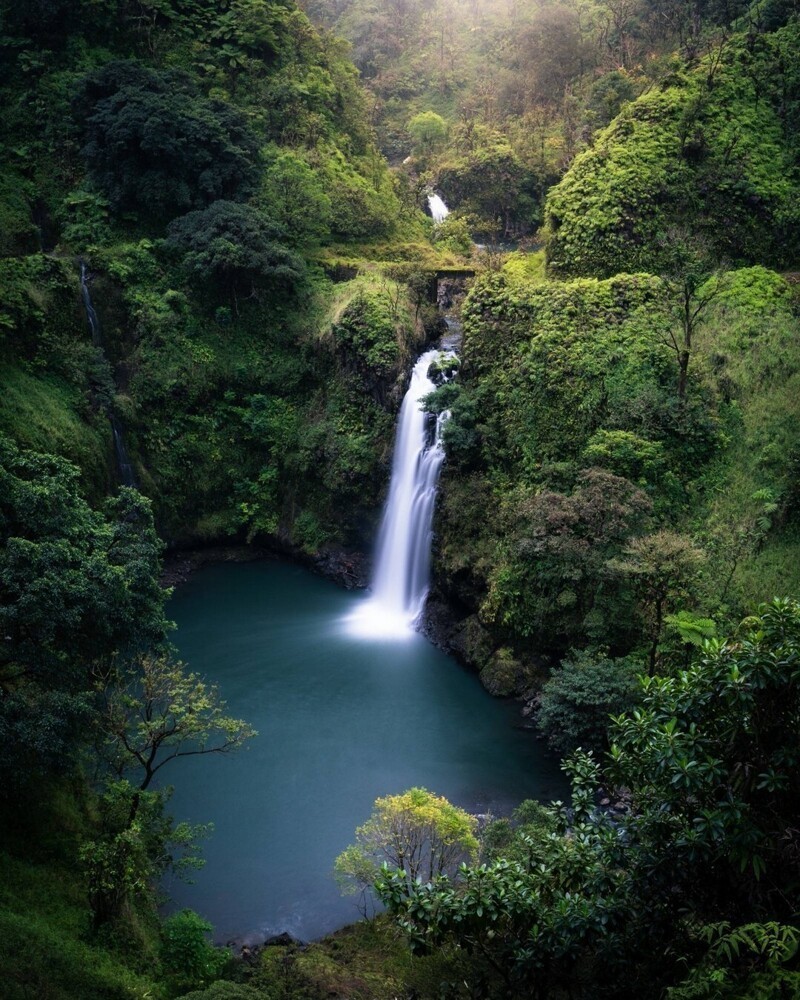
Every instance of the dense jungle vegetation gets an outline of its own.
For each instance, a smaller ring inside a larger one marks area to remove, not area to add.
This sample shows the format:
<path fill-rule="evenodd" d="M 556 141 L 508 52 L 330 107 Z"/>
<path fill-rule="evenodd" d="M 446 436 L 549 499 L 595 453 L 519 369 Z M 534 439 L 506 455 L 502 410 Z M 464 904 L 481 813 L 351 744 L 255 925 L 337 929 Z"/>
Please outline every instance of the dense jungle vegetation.
<path fill-rule="evenodd" d="M 800 17 L 795 0 L 571 0 L 546 4 L 441 0 L 8 0 L 0 4 L 0 668 L 0 991 L 11 1000 L 156 997 L 201 1000 L 534 997 L 774 998 L 800 995 L 799 957 L 800 411 Z M 386 903 L 387 915 L 306 947 L 270 947 L 246 964 L 210 943 L 212 928 L 190 910 L 161 920 L 156 887 L 164 873 L 195 868 L 202 831 L 173 823 L 159 771 L 179 782 L 181 754 L 234 752 L 254 734 L 247 722 L 226 715 L 222 694 L 175 658 L 161 574 L 164 546 L 251 542 L 319 562 L 369 548 L 385 490 L 395 418 L 410 360 L 438 331 L 430 287 L 447 270 L 476 272 L 461 311 L 465 336 L 458 375 L 426 400 L 431 412 L 451 411 L 437 524 L 431 625 L 496 694 L 520 694 L 565 765 L 574 791 L 569 805 L 522 804 L 514 816 L 483 824 L 421 788 L 379 800 L 336 870 Z M 427 189 L 441 190 L 453 212 L 439 228 L 422 212 Z"/>

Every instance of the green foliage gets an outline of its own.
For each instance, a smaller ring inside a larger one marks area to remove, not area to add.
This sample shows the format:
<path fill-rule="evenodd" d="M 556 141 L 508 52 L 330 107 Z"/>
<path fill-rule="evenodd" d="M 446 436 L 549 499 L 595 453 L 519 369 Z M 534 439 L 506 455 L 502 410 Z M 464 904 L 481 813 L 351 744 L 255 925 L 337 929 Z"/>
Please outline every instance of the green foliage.
<path fill-rule="evenodd" d="M 797 388 L 800 377 L 800 356 L 797 349 L 798 321 L 790 287 L 783 278 L 759 266 L 728 274 L 720 294 L 711 305 L 702 339 L 725 403 L 723 414 L 730 445 L 708 472 L 714 492 L 709 508 L 712 571 L 722 583 L 723 598 L 742 606 L 794 585 L 795 541 L 791 515 L 798 484 L 797 443 L 792 429 L 798 418 Z"/>
<path fill-rule="evenodd" d="M 409 120 L 407 128 L 416 152 L 422 154 L 428 153 L 434 150 L 443 143 L 447 135 L 447 126 L 445 120 L 434 111 L 425 111 L 415 115 Z"/>
<path fill-rule="evenodd" d="M 711 619 L 703 618 L 686 611 L 681 611 L 676 614 L 665 616 L 664 621 L 667 628 L 675 631 L 683 643 L 698 648 L 702 646 L 703 642 L 716 637 L 716 623 Z"/>
<path fill-rule="evenodd" d="M 169 226 L 169 242 L 184 252 L 184 264 L 195 280 L 201 283 L 212 281 L 235 304 L 243 296 L 254 298 L 268 292 L 295 293 L 302 284 L 305 274 L 303 261 L 279 241 L 284 235 L 283 230 L 268 218 L 249 206 L 227 201 L 216 201 L 207 209 L 196 211 L 175 220 Z"/>
<path fill-rule="evenodd" d="M 263 1000 L 265 994 L 247 985 L 223 981 L 218 981 L 205 989 L 195 990 L 181 995 L 180 1000 Z"/>
<path fill-rule="evenodd" d="M 197 840 L 208 832 L 206 828 L 174 823 L 164 812 L 170 791 L 144 792 L 124 780 L 108 782 L 96 801 L 97 817 L 90 836 L 81 843 L 78 858 L 83 875 L 92 916 L 92 930 L 110 937 L 132 919 L 137 910 L 147 913 L 152 904 L 152 887 L 168 872 L 180 875 L 187 870 L 202 867 L 197 855 Z"/>
<path fill-rule="evenodd" d="M 402 873 L 408 895 L 412 894 L 415 886 L 445 874 L 453 875 L 463 861 L 477 857 L 478 842 L 475 836 L 477 819 L 458 807 L 422 788 L 413 788 L 399 795 L 387 796 L 376 800 L 371 818 L 356 830 L 357 841 L 338 856 L 335 863 L 337 878 L 348 892 L 363 891 L 375 881 L 382 866 L 389 864 Z"/>
<path fill-rule="evenodd" d="M 683 936 L 701 921 L 707 928 L 706 960 L 733 980 L 745 949 L 760 968 L 789 960 L 797 947 L 797 933 L 789 924 L 797 902 L 796 863 L 789 858 L 785 831 L 798 796 L 797 748 L 792 735 L 800 710 L 797 681 L 800 652 L 800 604 L 778 599 L 746 620 L 729 640 L 708 642 L 697 662 L 674 677 L 644 679 L 642 707 L 612 722 L 610 764 L 603 775 L 590 756 L 578 753 L 566 764 L 573 783 L 572 810 L 552 809 L 556 829 L 533 825 L 524 858 L 461 868 L 459 886 L 446 877 L 408 888 L 403 871 L 382 870 L 376 890 L 417 948 L 426 949 L 448 940 L 488 958 L 506 990 L 539 998 L 601 982 L 622 961 L 626 980 L 614 979 L 614 996 L 640 996 L 643 982 L 650 991 L 684 979 Z M 601 779 L 631 790 L 632 810 L 614 819 L 594 807 L 594 794 Z"/>
<path fill-rule="evenodd" d="M 0 366 L 0 377 L 4 390 L 0 398 L 0 433 L 17 442 L 22 448 L 38 452 L 53 451 L 65 458 L 80 470 L 80 481 L 87 494 L 96 500 L 102 497 L 110 485 L 110 437 L 107 420 L 101 423 L 96 414 L 87 411 L 85 398 L 75 386 L 58 377 L 34 375 L 16 367 Z"/>
<path fill-rule="evenodd" d="M 90 997 L 100 1000 L 128 1000 L 148 994 L 157 998 L 162 995 L 155 979 L 152 955 L 148 955 L 150 941 L 138 938 L 139 962 L 94 939 L 87 939 L 88 922 L 84 887 L 72 863 L 50 858 L 45 865 L 17 859 L 4 852 L 0 854 L 0 933 L 3 942 L 0 954 L 4 996 L 11 1000 L 26 1000 L 32 995 L 51 997 L 55 1000 L 85 1000 Z"/>
<path fill-rule="evenodd" d="M 640 690 L 638 677 L 642 670 L 641 662 L 634 657 L 615 659 L 608 656 L 607 652 L 571 651 L 555 669 L 542 687 L 536 721 L 538 727 L 547 738 L 550 745 L 562 755 L 567 755 L 579 748 L 598 753 L 608 747 L 606 733 L 610 717 L 632 709 L 639 700 Z"/>
<path fill-rule="evenodd" d="M 33 193 L 30 184 L 16 174 L 2 170 L 0 174 L 0 258 L 34 252 L 37 248 L 37 232 L 31 217 L 31 210 L 28 199 Z"/>
<path fill-rule="evenodd" d="M 357 295 L 349 301 L 332 326 L 332 334 L 346 366 L 355 369 L 367 380 L 374 375 L 385 376 L 396 372 L 402 353 L 400 338 L 403 323 L 408 324 L 408 315 L 402 307 L 398 286 L 387 285 L 384 289 L 359 289 Z"/>
<path fill-rule="evenodd" d="M 281 227 L 287 241 L 300 246 L 312 246 L 327 239 L 329 235 L 332 206 L 331 200 L 326 192 L 321 178 L 300 155 L 291 151 L 278 153 L 267 168 L 258 198 L 259 204 L 264 206 L 265 213 Z"/>
<path fill-rule="evenodd" d="M 548 263 L 553 272 L 605 276 L 624 270 L 657 269 L 659 234 L 679 222 L 707 236 L 719 255 L 737 262 L 791 266 L 798 255 L 797 226 L 796 152 L 789 139 L 800 96 L 797 77 L 778 56 L 786 44 L 797 45 L 797 21 L 792 21 L 775 32 L 720 40 L 692 73 L 676 74 L 623 109 L 590 150 L 580 155 L 560 184 L 551 191 L 547 201 Z"/>
<path fill-rule="evenodd" d="M 438 249 L 445 249 L 468 257 L 472 252 L 472 237 L 466 221 L 450 214 L 434 230 L 434 243 Z"/>
<path fill-rule="evenodd" d="M 206 939 L 212 928 L 210 924 L 193 911 L 186 909 L 164 920 L 162 931 L 162 940 L 160 952 L 161 962 L 173 995 L 177 996 L 205 985 L 218 978 L 230 959 L 227 951 L 212 946 Z"/>
<path fill-rule="evenodd" d="M 331 234 L 335 239 L 347 241 L 380 239 L 392 234 L 399 206 L 390 181 L 380 161 L 376 162 L 374 171 L 370 170 L 372 177 L 364 175 L 347 162 L 341 154 L 331 151 L 331 155 L 325 157 L 320 166 L 324 185 L 331 202 Z M 365 162 L 362 169 L 369 169 L 371 162 Z"/>
<path fill-rule="evenodd" d="M 489 133 L 481 137 L 484 141 L 471 147 L 465 154 L 447 159 L 440 167 L 438 181 L 440 186 L 447 194 L 448 204 L 462 213 L 476 217 L 475 233 L 492 237 L 503 236 L 519 227 L 528 232 L 539 223 L 539 191 L 537 179 L 525 166 L 504 137 Z"/>
<path fill-rule="evenodd" d="M 216 686 L 209 686 L 197 675 L 187 671 L 185 665 L 168 657 L 145 654 L 118 668 L 105 683 L 104 703 L 100 725 L 107 744 L 101 754 L 108 760 L 113 771 L 121 776 L 132 771 L 137 772 L 138 788 L 144 791 L 164 765 L 181 756 L 235 751 L 257 733 L 246 722 L 224 715 L 225 705 Z"/>
<path fill-rule="evenodd" d="M 52 456 L 21 452 L 8 442 L 3 442 L 2 460 L 4 553 L 0 575 L 4 592 L 2 627 L 12 638 L 13 650 L 4 657 L 8 672 L 54 678 L 67 687 L 79 678 L 67 668 L 107 660 L 113 653 L 162 640 L 167 624 L 163 615 L 165 595 L 157 583 L 160 546 L 156 538 L 148 502 L 135 491 L 124 489 L 107 503 L 105 515 L 90 510 L 77 491 L 77 471 L 67 463 Z"/>
<path fill-rule="evenodd" d="M 198 93 L 190 77 L 177 71 L 157 72 L 135 63 L 113 62 L 87 76 L 77 103 L 85 116 L 86 143 L 83 152 L 89 174 L 117 212 L 134 211 L 145 217 L 170 218 L 188 209 L 205 206 L 218 199 L 242 199 L 254 191 L 257 174 L 258 145 L 243 114 L 226 102 L 204 100 Z"/>
<path fill-rule="evenodd" d="M 574 492 L 570 496 L 545 489 L 534 495 L 522 494 L 511 499 L 511 529 L 503 561 L 499 563 L 489 580 L 489 593 L 480 611 L 483 621 L 496 624 L 506 633 L 535 637 L 549 648 L 566 648 L 587 635 L 593 640 L 625 642 L 625 628 L 630 626 L 631 608 L 625 573 L 616 572 L 615 558 L 629 542 L 645 529 L 652 508 L 644 493 L 625 480 L 598 469 L 590 469 L 579 474 Z"/>
<path fill-rule="evenodd" d="M 530 849 L 533 841 L 556 830 L 557 824 L 550 808 L 535 800 L 525 800 L 512 812 L 511 816 L 492 820 L 480 831 L 481 859 L 489 863 L 502 859 L 523 863 L 528 863 L 530 856 Z"/>
<path fill-rule="evenodd" d="M 549 646 L 561 656 L 569 646 L 612 645 L 615 656 L 648 644 L 652 664 L 663 655 L 678 663 L 686 653 L 664 629 L 663 617 L 681 610 L 704 617 L 730 614 L 731 606 L 742 607 L 744 593 L 753 600 L 794 585 L 796 544 L 792 515 L 797 465 L 790 425 L 796 421 L 797 323 L 786 281 L 762 268 L 743 269 L 704 282 L 708 268 L 702 264 L 690 300 L 704 298 L 702 324 L 695 323 L 684 398 L 679 398 L 680 368 L 664 335 L 665 324 L 676 322 L 665 281 L 644 275 L 550 283 L 505 272 L 477 280 L 464 305 L 465 350 L 458 382 L 440 387 L 425 404 L 434 412 L 452 411 L 444 435 L 450 461 L 445 471 L 438 541 L 439 564 L 447 584 L 488 627 L 496 646 L 509 646 L 522 662 Z M 584 559 L 578 539 L 589 529 L 573 503 L 578 474 L 599 469 L 638 488 L 650 504 L 650 520 L 599 563 L 597 547 Z M 469 483 L 469 492 L 483 497 L 480 513 L 460 487 Z M 479 524 L 457 513 L 459 503 Z M 629 554 L 625 548 L 643 534 Z"/>

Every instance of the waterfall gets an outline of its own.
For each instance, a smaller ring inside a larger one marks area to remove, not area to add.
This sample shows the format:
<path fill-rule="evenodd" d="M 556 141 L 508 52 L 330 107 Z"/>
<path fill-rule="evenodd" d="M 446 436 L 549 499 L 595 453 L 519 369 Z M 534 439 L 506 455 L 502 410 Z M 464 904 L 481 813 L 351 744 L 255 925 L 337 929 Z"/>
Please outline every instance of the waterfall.
<path fill-rule="evenodd" d="M 400 637 L 412 634 L 412 627 L 423 610 L 429 587 L 432 524 L 438 479 L 444 455 L 440 433 L 449 415 L 445 412 L 435 418 L 421 409 L 420 400 L 436 388 L 428 376 L 429 365 L 443 352 L 432 350 L 423 354 L 415 364 L 398 419 L 389 495 L 384 511 L 379 535 L 371 590 L 373 595 L 350 620 L 353 630 L 362 635 L 378 637 Z"/>
<path fill-rule="evenodd" d="M 106 412 L 111 425 L 118 475 L 123 485 L 134 488 L 138 486 L 135 474 L 126 449 L 120 422 L 109 407 Z M 88 275 L 85 262 L 80 260 L 80 290 L 93 345 L 101 350 L 104 356 L 100 324 L 91 296 L 88 285 Z"/>
<path fill-rule="evenodd" d="M 431 215 L 435 224 L 441 224 L 449 214 L 449 210 L 445 202 L 439 195 L 433 193 L 428 196 L 428 204 Z"/>
<path fill-rule="evenodd" d="M 112 430 L 114 442 L 118 473 L 123 485 L 135 488 L 138 486 L 135 474 L 127 452 L 121 428 L 118 420 L 113 414 L 109 414 Z"/>
<path fill-rule="evenodd" d="M 97 314 L 92 301 L 88 286 L 87 269 L 84 261 L 80 260 L 80 282 L 81 296 L 86 314 L 93 346 L 100 347 L 102 346 L 99 321 Z"/>

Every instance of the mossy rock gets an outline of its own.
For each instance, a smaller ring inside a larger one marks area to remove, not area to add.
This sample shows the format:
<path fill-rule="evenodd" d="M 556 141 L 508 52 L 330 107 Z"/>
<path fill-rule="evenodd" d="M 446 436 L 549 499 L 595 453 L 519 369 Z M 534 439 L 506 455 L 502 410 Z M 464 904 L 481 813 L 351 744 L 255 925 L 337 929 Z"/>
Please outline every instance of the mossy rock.
<path fill-rule="evenodd" d="M 460 628 L 452 638 L 452 650 L 461 659 L 470 666 L 482 671 L 491 657 L 494 645 L 491 635 L 483 626 L 478 619 L 477 615 L 472 615 L 465 619 Z"/>
<path fill-rule="evenodd" d="M 528 685 L 531 678 L 530 671 L 523 662 L 516 658 L 511 650 L 505 646 L 494 652 L 480 673 L 480 681 L 489 693 L 496 696 L 509 696 L 522 692 Z"/>

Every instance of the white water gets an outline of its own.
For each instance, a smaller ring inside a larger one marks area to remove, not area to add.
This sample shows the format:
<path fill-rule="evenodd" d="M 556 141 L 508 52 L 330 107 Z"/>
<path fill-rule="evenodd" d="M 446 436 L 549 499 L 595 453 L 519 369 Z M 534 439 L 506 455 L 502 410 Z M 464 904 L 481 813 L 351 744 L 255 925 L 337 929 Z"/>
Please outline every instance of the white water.
<path fill-rule="evenodd" d="M 118 472 L 121 483 L 125 486 L 138 488 L 137 480 L 124 441 L 121 425 L 111 409 L 106 405 L 106 411 L 111 425 Z M 85 310 L 93 345 L 98 348 L 105 356 L 99 319 L 92 300 L 88 282 L 88 272 L 85 264 L 81 259 L 80 264 L 80 283 L 81 295 Z"/>
<path fill-rule="evenodd" d="M 443 199 L 436 193 L 428 195 L 428 204 L 430 212 L 435 224 L 439 224 L 443 222 L 446 217 L 450 214 L 447 206 Z"/>
<path fill-rule="evenodd" d="M 80 264 L 80 283 L 81 295 L 86 314 L 93 346 L 102 346 L 100 327 L 96 311 L 93 305 L 88 286 L 88 278 L 85 264 L 81 259 Z"/>
<path fill-rule="evenodd" d="M 361 636 L 399 638 L 411 636 L 414 624 L 423 610 L 429 587 L 433 516 L 437 485 L 444 454 L 441 439 L 441 431 L 449 415 L 446 411 L 436 419 L 422 411 L 419 401 L 436 387 L 427 375 L 430 365 L 442 352 L 433 349 L 420 356 L 413 370 L 409 387 L 400 410 L 388 497 L 379 534 L 372 586 L 372 598 L 363 604 L 349 620 L 350 630 Z"/>

